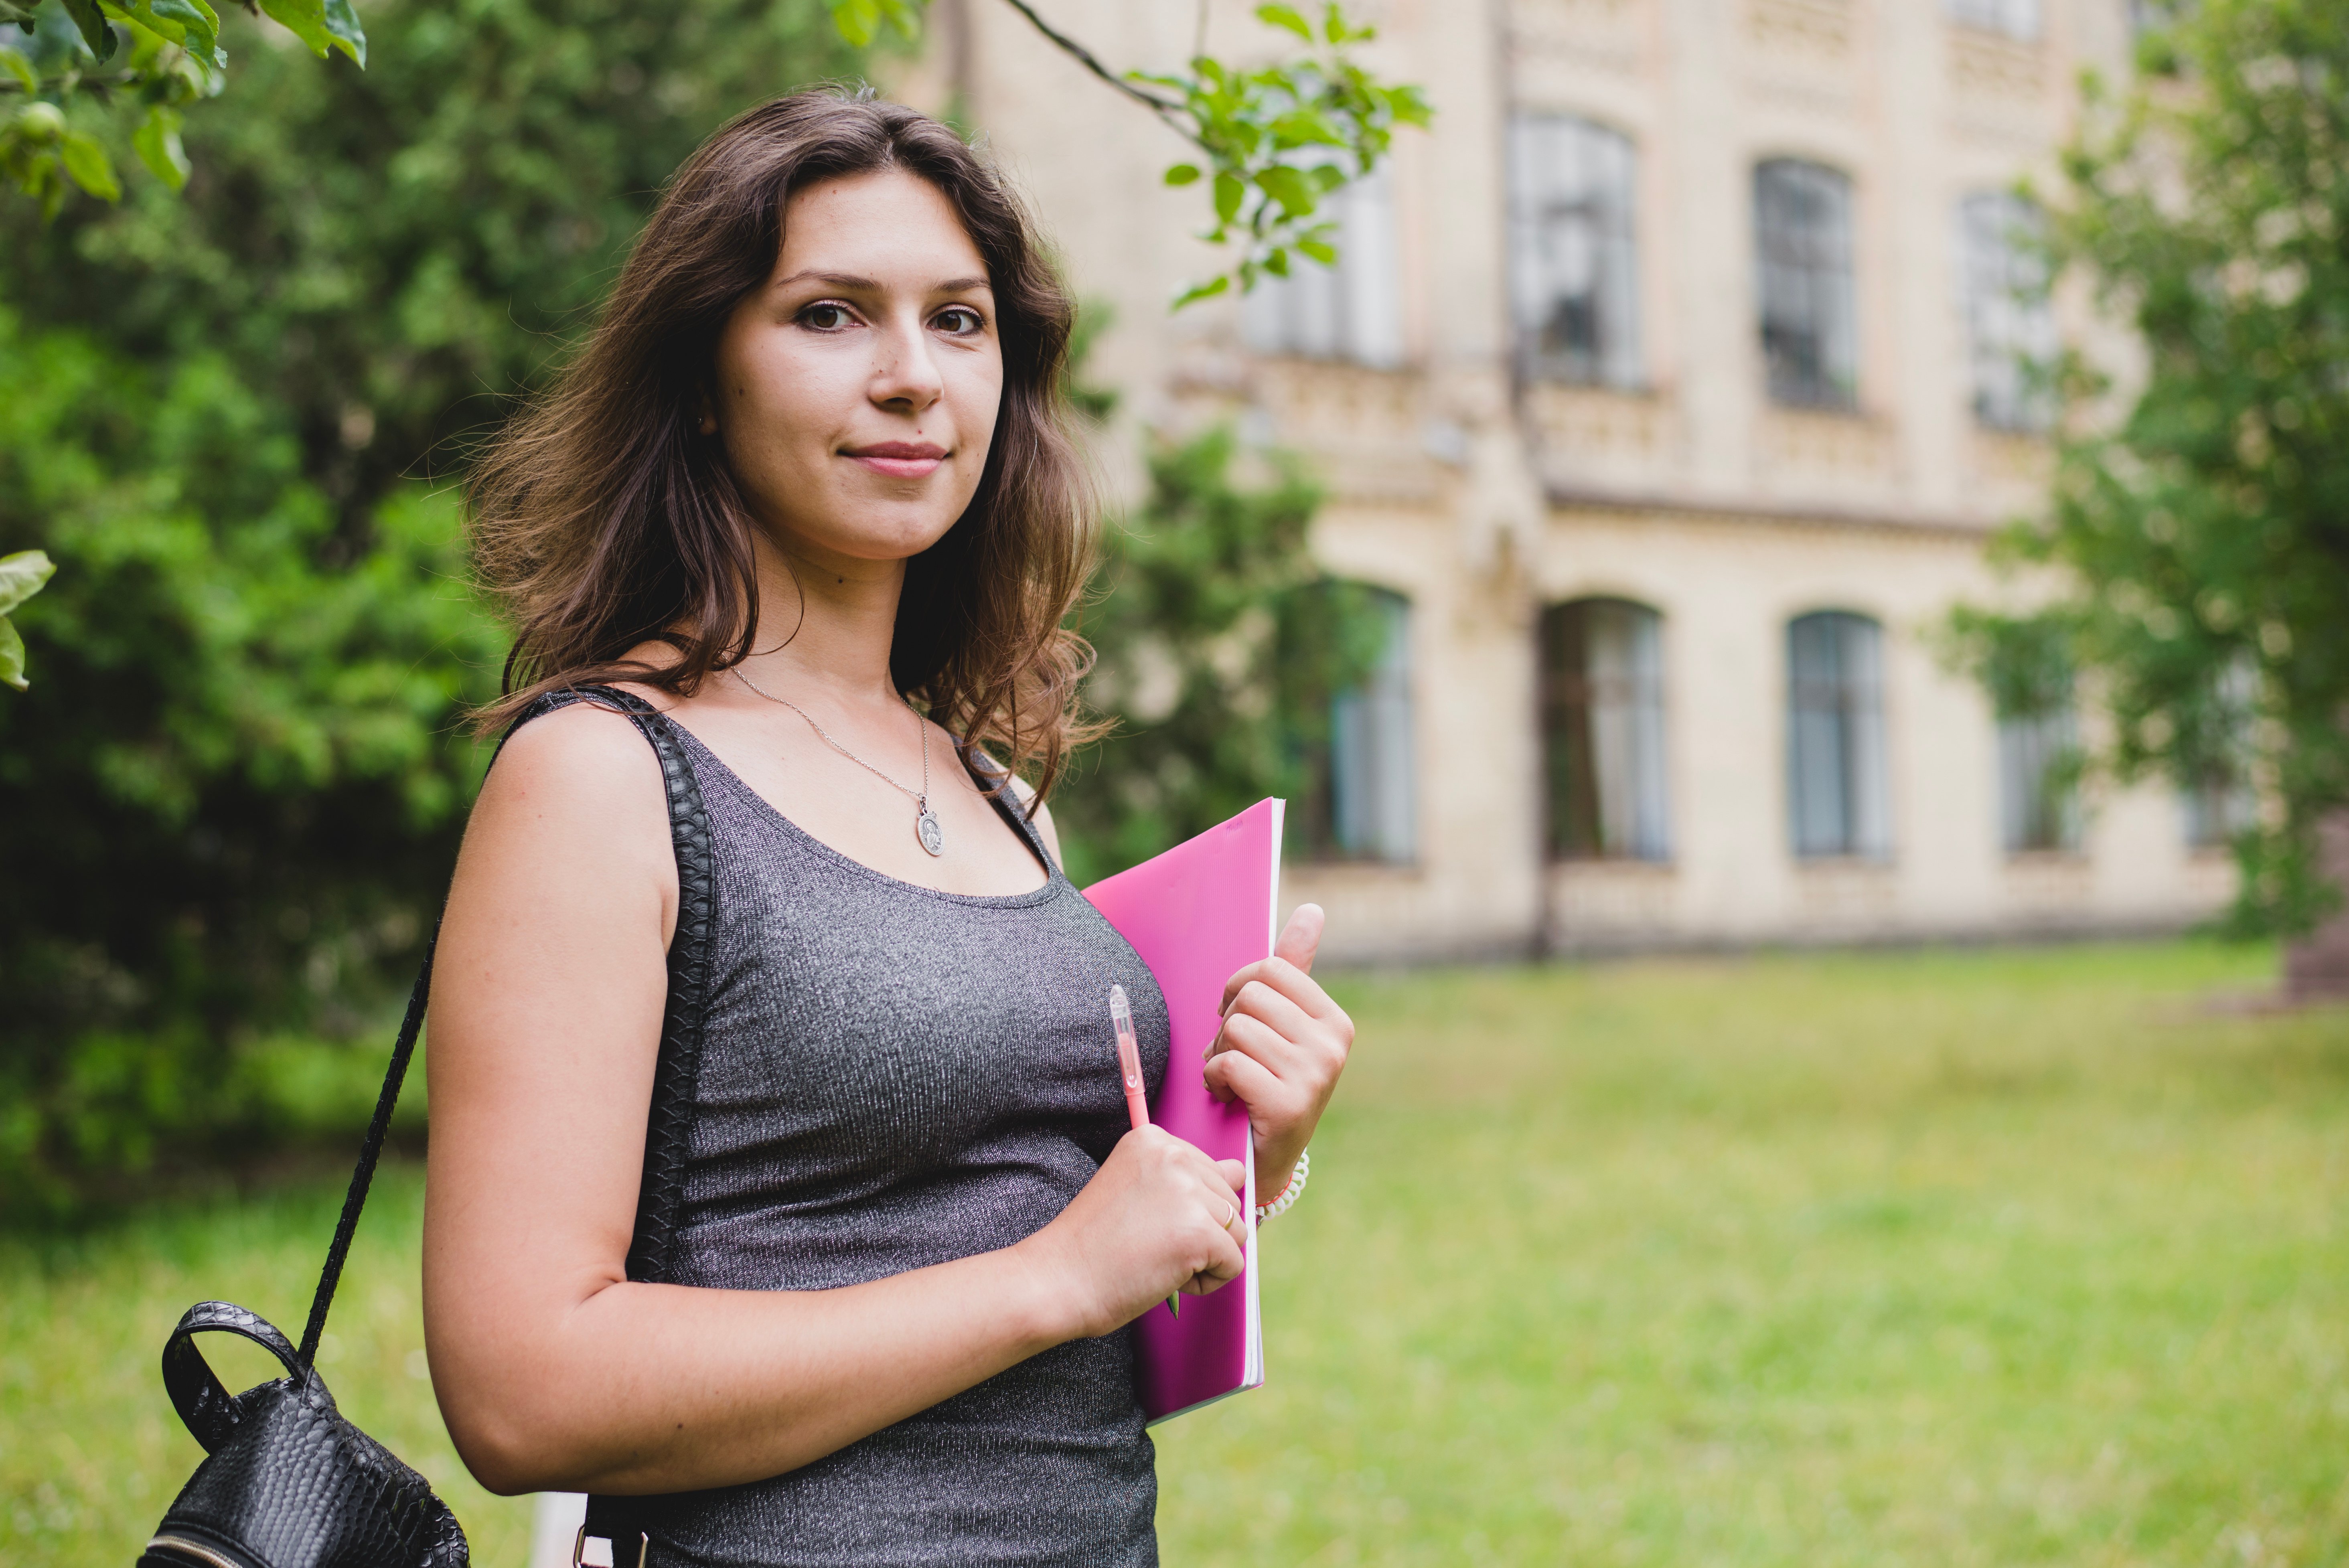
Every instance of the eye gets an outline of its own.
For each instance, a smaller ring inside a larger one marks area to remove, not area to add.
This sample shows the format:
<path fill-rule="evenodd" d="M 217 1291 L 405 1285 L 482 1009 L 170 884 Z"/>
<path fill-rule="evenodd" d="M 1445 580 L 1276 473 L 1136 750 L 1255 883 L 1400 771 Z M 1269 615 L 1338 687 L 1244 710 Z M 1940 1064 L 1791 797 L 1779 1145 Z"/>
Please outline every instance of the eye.
<path fill-rule="evenodd" d="M 849 307 L 838 302 L 822 301 L 804 307 L 796 317 L 799 324 L 818 331 L 832 332 L 854 325 L 855 318 Z"/>
<path fill-rule="evenodd" d="M 958 305 L 948 307 L 933 319 L 933 326 L 955 335 L 969 335 L 984 331 L 984 322 L 978 313 L 969 307 Z"/>

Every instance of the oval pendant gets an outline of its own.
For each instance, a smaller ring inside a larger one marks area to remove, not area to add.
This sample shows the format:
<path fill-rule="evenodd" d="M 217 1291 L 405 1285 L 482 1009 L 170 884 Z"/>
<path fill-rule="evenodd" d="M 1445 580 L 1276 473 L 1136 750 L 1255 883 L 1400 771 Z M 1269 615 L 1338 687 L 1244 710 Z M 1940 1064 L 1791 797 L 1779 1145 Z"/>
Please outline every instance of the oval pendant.
<path fill-rule="evenodd" d="M 942 826 L 933 811 L 925 805 L 918 812 L 916 821 L 916 834 L 922 847 L 932 857 L 942 857 L 944 845 Z"/>

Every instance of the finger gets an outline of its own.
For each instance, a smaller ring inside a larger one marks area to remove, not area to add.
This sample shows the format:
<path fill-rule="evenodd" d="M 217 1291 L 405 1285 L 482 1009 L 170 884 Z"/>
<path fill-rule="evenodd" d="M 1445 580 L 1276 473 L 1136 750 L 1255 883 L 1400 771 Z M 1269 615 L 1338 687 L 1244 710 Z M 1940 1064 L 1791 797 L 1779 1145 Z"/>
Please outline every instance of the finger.
<path fill-rule="evenodd" d="M 1318 904 L 1308 903 L 1299 905 L 1293 913 L 1274 946 L 1274 956 L 1292 964 L 1301 972 L 1309 973 L 1326 926 L 1326 913 Z"/>
<path fill-rule="evenodd" d="M 1290 1038 L 1253 1016 L 1237 1013 L 1225 1026 L 1226 1048 L 1218 1056 L 1237 1053 L 1247 1056 L 1281 1079 L 1309 1088 L 1313 1054 L 1306 1042 Z"/>
<path fill-rule="evenodd" d="M 1221 1055 L 1205 1068 L 1206 1087 L 1221 1102 L 1237 1099 L 1247 1107 L 1252 1122 L 1272 1127 L 1283 1125 L 1304 1109 L 1306 1093 L 1285 1083 L 1277 1074 L 1245 1052 L 1236 1050 Z"/>
<path fill-rule="evenodd" d="M 1247 1176 L 1244 1161 L 1235 1159 L 1217 1161 L 1215 1167 L 1235 1197 L 1244 1196 Z"/>
<path fill-rule="evenodd" d="M 1304 1038 L 1317 1020 L 1295 1001 L 1262 981 L 1250 981 L 1235 995 L 1226 1018 L 1245 1016 L 1259 1020 L 1282 1037 L 1291 1039 Z"/>
<path fill-rule="evenodd" d="M 1305 971 L 1285 958 L 1277 955 L 1248 965 L 1235 973 L 1226 982 L 1220 1006 L 1226 1014 L 1242 989 L 1252 982 L 1261 983 L 1289 999 L 1312 1016 L 1325 1018 L 1340 1011 L 1333 1000 Z"/>

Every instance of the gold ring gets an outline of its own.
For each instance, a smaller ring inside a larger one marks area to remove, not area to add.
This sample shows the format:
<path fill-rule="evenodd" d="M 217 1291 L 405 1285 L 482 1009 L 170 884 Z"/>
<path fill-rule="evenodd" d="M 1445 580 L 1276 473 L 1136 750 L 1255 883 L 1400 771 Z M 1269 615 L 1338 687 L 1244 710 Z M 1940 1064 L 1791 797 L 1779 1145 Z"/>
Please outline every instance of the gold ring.
<path fill-rule="evenodd" d="M 1226 1199 L 1227 1217 L 1222 1223 L 1222 1227 L 1228 1233 L 1231 1227 L 1240 1217 L 1239 1210 Z"/>

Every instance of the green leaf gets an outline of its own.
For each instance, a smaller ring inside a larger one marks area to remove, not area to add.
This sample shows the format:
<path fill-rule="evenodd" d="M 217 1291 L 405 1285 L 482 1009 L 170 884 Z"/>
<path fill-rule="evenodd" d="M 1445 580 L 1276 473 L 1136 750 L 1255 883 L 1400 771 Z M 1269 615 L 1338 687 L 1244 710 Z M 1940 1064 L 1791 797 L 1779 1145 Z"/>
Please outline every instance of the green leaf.
<path fill-rule="evenodd" d="M 827 0 L 834 29 L 843 41 L 858 48 L 869 46 L 876 36 L 882 21 L 882 13 L 879 0 Z"/>
<path fill-rule="evenodd" d="M 63 0 L 65 8 L 76 25 L 84 41 L 99 62 L 110 58 L 116 45 L 115 37 L 98 0 Z"/>
<path fill-rule="evenodd" d="M 1276 247 L 1265 257 L 1264 269 L 1276 276 L 1285 278 L 1290 275 L 1288 250 L 1281 247 Z"/>
<path fill-rule="evenodd" d="M 0 67 L 4 67 L 16 78 L 28 95 L 38 92 L 39 83 L 37 75 L 24 55 L 13 49 L 0 49 Z"/>
<path fill-rule="evenodd" d="M 288 29 L 318 57 L 325 58 L 331 49 L 338 48 L 363 67 L 366 39 L 348 0 L 258 0 L 264 13 Z"/>
<path fill-rule="evenodd" d="M 1185 186 L 1196 181 L 1202 177 L 1202 172 L 1196 165 L 1185 162 L 1171 166 L 1164 171 L 1164 181 L 1167 186 Z"/>
<path fill-rule="evenodd" d="M 1277 145 L 1285 150 L 1309 145 L 1344 146 L 1343 138 L 1323 115 L 1309 108 L 1286 112 L 1274 119 L 1271 129 Z"/>
<path fill-rule="evenodd" d="M 218 46 L 218 15 L 205 0 L 97 0 L 106 15 L 134 22 L 184 49 L 192 57 L 216 69 L 224 68 L 228 60 Z"/>
<path fill-rule="evenodd" d="M 7 614 L 38 592 L 54 573 L 54 564 L 44 552 L 33 549 L 0 557 L 0 615 Z"/>
<path fill-rule="evenodd" d="M 1325 266 L 1335 266 L 1339 257 L 1337 250 L 1326 242 L 1314 239 L 1300 239 L 1296 245 L 1296 249 L 1310 259 Z"/>
<path fill-rule="evenodd" d="M 1237 219 L 1246 194 L 1246 183 L 1237 173 L 1229 170 L 1219 170 L 1215 176 L 1214 188 L 1215 207 L 1221 223 L 1230 223 Z"/>
<path fill-rule="evenodd" d="M 367 38 L 351 0 L 325 0 L 325 23 L 335 45 L 364 70 L 367 63 Z"/>
<path fill-rule="evenodd" d="M 68 131 L 62 141 L 61 154 L 65 170 L 71 179 L 88 193 L 110 202 L 119 201 L 121 191 L 104 146 L 84 132 Z"/>
<path fill-rule="evenodd" d="M 152 106 L 133 136 L 134 147 L 144 165 L 174 191 L 183 188 L 191 165 L 181 141 L 180 129 L 183 119 L 179 112 L 160 105 Z"/>
<path fill-rule="evenodd" d="M 1289 31 L 1310 46 L 1317 41 L 1311 26 L 1301 14 L 1290 5 L 1279 4 L 1268 4 L 1257 6 L 1255 15 L 1260 22 Z"/>
<path fill-rule="evenodd" d="M 1172 308 L 1178 311 L 1191 304 L 1226 293 L 1231 284 L 1228 275 L 1219 275 L 1207 282 L 1192 285 L 1177 297 Z"/>
<path fill-rule="evenodd" d="M 1277 165 L 1258 171 L 1255 178 L 1256 184 L 1283 207 L 1284 217 L 1294 218 L 1309 215 L 1316 208 L 1319 193 L 1317 184 L 1303 171 L 1287 165 Z"/>
<path fill-rule="evenodd" d="M 16 23 L 25 31 L 31 32 L 36 25 L 38 0 L 0 0 L 0 24 Z"/>
<path fill-rule="evenodd" d="M 28 688 L 28 683 L 25 676 L 26 650 L 20 635 L 5 615 L 0 615 L 0 681 L 20 692 Z"/>

